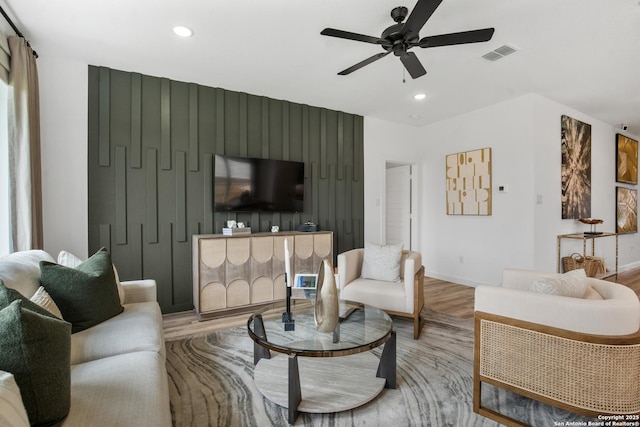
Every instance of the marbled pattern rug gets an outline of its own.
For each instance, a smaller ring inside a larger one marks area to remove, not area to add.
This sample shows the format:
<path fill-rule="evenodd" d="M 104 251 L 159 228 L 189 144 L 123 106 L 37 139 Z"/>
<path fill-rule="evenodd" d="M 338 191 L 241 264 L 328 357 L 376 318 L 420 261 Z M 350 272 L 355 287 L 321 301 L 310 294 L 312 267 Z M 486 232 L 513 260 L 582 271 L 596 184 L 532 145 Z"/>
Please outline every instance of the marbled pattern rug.
<path fill-rule="evenodd" d="M 301 426 L 343 427 L 368 426 L 453 426 L 473 427 L 498 426 L 495 422 L 475 414 L 472 409 L 473 371 L 473 322 L 424 309 L 426 323 L 419 340 L 412 340 L 412 322 L 394 318 L 394 327 L 397 333 L 397 390 L 386 389 L 370 403 L 352 410 L 333 414 L 300 414 L 294 425 Z M 172 416 L 175 426 L 218 426 L 222 427 L 237 426 L 287 426 L 287 410 L 263 398 L 253 382 L 253 342 L 247 334 L 246 327 L 228 330 L 167 342 L 167 358 Z M 493 390 L 483 389 L 483 403 L 487 406 L 496 406 L 535 426 L 552 426 L 585 419 L 540 403 Z M 379 356 L 382 349 L 374 349 L 374 353 Z"/>

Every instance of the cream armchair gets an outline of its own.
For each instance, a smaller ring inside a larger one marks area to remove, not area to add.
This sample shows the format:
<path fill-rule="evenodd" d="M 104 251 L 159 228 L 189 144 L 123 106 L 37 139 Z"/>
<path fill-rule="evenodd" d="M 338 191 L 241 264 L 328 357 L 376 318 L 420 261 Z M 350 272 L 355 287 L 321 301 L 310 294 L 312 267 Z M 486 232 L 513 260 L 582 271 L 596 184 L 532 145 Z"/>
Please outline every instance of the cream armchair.
<path fill-rule="evenodd" d="M 623 285 L 586 277 L 587 293 L 581 298 L 553 295 L 534 292 L 529 290 L 534 281 L 555 274 L 523 270 L 504 270 L 502 286 L 478 286 L 475 291 L 474 401 L 474 411 L 506 425 L 523 425 L 521 421 L 508 417 L 482 405 L 481 384 L 486 383 L 577 413 L 593 417 L 603 414 L 635 414 L 640 412 L 640 348 L 640 303 L 635 292 Z"/>
<path fill-rule="evenodd" d="M 420 313 L 424 305 L 424 270 L 420 253 L 413 251 L 403 251 L 400 263 L 400 282 L 388 282 L 361 278 L 361 273 L 364 256 L 364 248 L 357 248 L 338 255 L 338 266 L 340 293 L 340 298 L 368 304 L 379 308 L 391 315 L 412 318 L 414 325 L 414 339 L 418 339 L 423 325 L 423 320 Z"/>

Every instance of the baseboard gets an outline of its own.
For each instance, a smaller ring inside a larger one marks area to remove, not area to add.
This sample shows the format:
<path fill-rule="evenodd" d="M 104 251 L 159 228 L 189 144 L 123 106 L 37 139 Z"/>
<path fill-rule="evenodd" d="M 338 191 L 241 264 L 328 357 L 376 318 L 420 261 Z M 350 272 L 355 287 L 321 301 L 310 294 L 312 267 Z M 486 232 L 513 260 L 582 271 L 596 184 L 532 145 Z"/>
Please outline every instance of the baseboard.
<path fill-rule="evenodd" d="M 621 272 L 633 269 L 639 267 L 640 267 L 640 261 L 637 261 L 623 266 L 619 266 L 618 272 Z"/>
<path fill-rule="evenodd" d="M 458 284 L 473 287 L 477 287 L 481 285 L 497 286 L 497 284 L 494 284 L 469 280 L 462 278 L 439 273 L 430 271 L 425 271 L 425 276 Z"/>

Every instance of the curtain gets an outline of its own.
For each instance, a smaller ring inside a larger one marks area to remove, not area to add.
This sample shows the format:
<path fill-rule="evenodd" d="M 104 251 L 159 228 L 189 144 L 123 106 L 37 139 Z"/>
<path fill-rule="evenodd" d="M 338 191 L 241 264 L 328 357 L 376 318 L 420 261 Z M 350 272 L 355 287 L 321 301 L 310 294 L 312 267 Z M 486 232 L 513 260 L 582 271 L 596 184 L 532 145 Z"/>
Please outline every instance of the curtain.
<path fill-rule="evenodd" d="M 9 150 L 9 197 L 11 229 L 10 252 L 33 249 L 42 249 L 43 245 L 40 133 L 39 93 L 38 76 L 35 56 L 24 38 L 16 37 L 9 37 L 9 45 L 11 56 L 9 79 L 9 133 L 8 138 Z"/>

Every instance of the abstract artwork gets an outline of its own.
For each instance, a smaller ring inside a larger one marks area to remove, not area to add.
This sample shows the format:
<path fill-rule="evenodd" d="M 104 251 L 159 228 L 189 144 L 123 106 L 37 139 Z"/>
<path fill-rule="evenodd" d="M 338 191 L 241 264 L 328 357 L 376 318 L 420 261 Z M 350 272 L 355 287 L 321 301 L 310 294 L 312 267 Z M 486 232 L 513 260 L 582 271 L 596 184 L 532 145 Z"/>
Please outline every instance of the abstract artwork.
<path fill-rule="evenodd" d="M 561 174 L 562 219 L 590 218 L 591 214 L 591 125 L 572 118 L 563 114 L 561 118 L 561 157 L 562 161 Z"/>
<path fill-rule="evenodd" d="M 616 187 L 616 233 L 637 233 L 637 190 L 623 187 Z"/>
<path fill-rule="evenodd" d="M 616 181 L 621 183 L 638 184 L 638 141 L 632 139 L 620 134 L 616 134 L 617 148 L 616 154 L 617 170 Z"/>
<path fill-rule="evenodd" d="M 447 155 L 446 160 L 446 210 L 448 215 L 492 215 L 491 148 L 484 148 L 476 150 Z"/>

